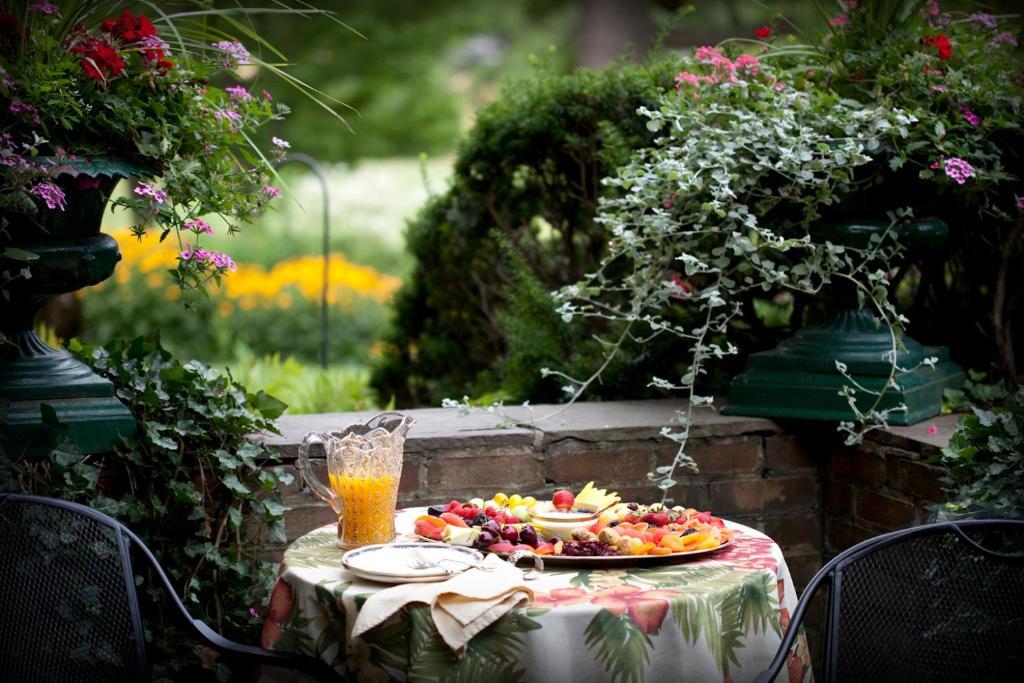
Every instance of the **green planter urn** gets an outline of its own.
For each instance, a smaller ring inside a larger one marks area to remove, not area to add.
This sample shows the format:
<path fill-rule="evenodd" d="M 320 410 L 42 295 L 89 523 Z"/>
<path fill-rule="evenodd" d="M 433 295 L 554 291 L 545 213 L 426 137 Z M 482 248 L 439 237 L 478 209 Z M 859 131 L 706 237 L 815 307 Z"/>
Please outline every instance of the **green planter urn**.
<path fill-rule="evenodd" d="M 47 208 L 42 202 L 36 215 L 3 213 L 0 219 L 5 228 L 0 234 L 0 271 L 8 274 L 0 298 L 0 425 L 4 438 L 0 445 L 10 457 L 43 455 L 67 437 L 86 453 L 109 451 L 120 438 L 134 433 L 136 425 L 129 410 L 114 396 L 114 386 L 65 351 L 48 346 L 34 333 L 34 319 L 40 307 L 50 298 L 101 282 L 110 277 L 121 256 L 115 239 L 99 232 L 105 208 L 114 187 L 121 178 L 145 174 L 145 170 L 113 159 L 99 158 L 61 163 L 53 182 L 65 192 L 65 210 Z"/>
<path fill-rule="evenodd" d="M 835 421 L 854 420 L 855 416 L 841 390 L 852 383 L 836 369 L 836 361 L 846 364 L 848 372 L 865 391 L 857 389 L 855 395 L 858 408 L 865 412 L 878 398 L 869 392 L 881 392 L 890 377 L 892 342 L 889 331 L 876 317 L 875 311 L 857 307 L 855 294 L 851 291 L 840 297 L 849 299 L 849 306 L 826 324 L 804 328 L 772 350 L 751 354 L 746 369 L 731 382 L 728 405 L 723 408 L 722 414 Z M 907 410 L 891 412 L 888 422 L 899 425 L 913 424 L 937 415 L 941 412 L 943 389 L 960 387 L 964 379 L 963 371 L 949 360 L 948 348 L 926 347 L 905 336 L 897 353 L 897 366 L 911 371 L 896 373 L 897 388 L 888 388 L 876 409 L 883 410 L 905 405 Z M 816 239 L 861 248 L 867 247 L 873 234 L 882 235 L 889 227 L 888 221 L 849 220 L 819 225 L 812 231 Z M 922 219 L 899 224 L 893 228 L 903 245 L 919 251 L 934 251 L 944 243 L 948 232 L 946 224 L 938 219 Z M 930 356 L 939 359 L 933 368 L 921 363 Z"/>

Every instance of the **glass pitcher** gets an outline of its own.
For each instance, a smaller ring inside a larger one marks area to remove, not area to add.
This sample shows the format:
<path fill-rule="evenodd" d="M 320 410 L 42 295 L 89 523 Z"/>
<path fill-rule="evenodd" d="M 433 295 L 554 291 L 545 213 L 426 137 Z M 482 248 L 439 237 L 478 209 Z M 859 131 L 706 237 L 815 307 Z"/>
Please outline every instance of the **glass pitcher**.
<path fill-rule="evenodd" d="M 375 416 L 365 423 L 350 426 L 339 432 L 310 432 L 304 439 L 299 452 L 299 464 L 304 479 L 314 492 L 327 502 L 338 515 L 338 545 L 344 548 L 391 542 L 395 537 L 395 511 L 403 458 L 405 436 L 416 420 L 400 413 L 386 412 Z M 330 486 L 325 486 L 315 475 L 309 462 L 309 448 L 318 443 L 325 449 Z"/>

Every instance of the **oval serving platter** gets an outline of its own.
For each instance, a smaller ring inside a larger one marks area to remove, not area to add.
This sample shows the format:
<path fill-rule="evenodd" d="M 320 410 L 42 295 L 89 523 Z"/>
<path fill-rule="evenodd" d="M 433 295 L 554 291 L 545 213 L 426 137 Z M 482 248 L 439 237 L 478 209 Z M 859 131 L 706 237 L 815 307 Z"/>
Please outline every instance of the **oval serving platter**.
<path fill-rule="evenodd" d="M 484 556 L 480 551 L 470 548 L 439 543 L 399 542 L 361 547 L 346 552 L 342 558 L 342 565 L 350 572 L 362 578 L 385 583 L 433 582 L 446 580 L 458 572 L 481 562 Z M 413 551 L 418 551 L 426 560 L 440 563 L 437 567 L 416 568 Z"/>
<path fill-rule="evenodd" d="M 664 555 L 627 555 L 605 556 L 583 556 L 541 555 L 544 565 L 553 567 L 557 566 L 605 568 L 632 566 L 644 566 L 679 563 L 703 556 L 713 554 L 732 546 L 734 541 L 730 540 L 714 548 L 675 553 Z M 449 546 L 445 543 L 421 536 L 414 536 L 426 543 L 416 545 L 427 546 L 443 546 L 469 549 L 459 546 Z M 504 559 L 508 559 L 509 553 L 493 553 Z"/>

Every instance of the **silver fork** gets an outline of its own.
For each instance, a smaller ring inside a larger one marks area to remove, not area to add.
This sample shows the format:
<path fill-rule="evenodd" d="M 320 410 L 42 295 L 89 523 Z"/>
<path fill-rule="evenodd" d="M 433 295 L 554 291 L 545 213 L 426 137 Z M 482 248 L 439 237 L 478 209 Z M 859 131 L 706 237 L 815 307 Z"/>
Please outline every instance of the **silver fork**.
<path fill-rule="evenodd" d="M 465 569 L 470 569 L 475 568 L 484 571 L 490 571 L 494 568 L 478 563 L 460 560 L 455 558 L 442 558 L 436 561 L 428 559 L 417 549 L 413 549 L 411 554 L 413 561 L 409 564 L 414 568 L 428 568 L 435 567 L 449 574 L 454 574 L 464 570 L 456 570 L 443 566 L 442 562 L 452 562 L 464 565 Z"/>

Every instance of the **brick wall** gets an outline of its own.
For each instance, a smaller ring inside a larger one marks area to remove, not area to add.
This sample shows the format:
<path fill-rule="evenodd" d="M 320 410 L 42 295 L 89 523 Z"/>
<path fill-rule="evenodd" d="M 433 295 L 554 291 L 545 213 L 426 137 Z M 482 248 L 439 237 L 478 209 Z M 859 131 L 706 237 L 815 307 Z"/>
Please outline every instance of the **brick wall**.
<path fill-rule="evenodd" d="M 943 469 L 927 462 L 948 440 L 957 419 L 952 415 L 911 427 L 895 429 L 874 435 L 859 446 L 834 448 L 824 470 L 823 495 L 823 516 L 825 531 L 822 548 L 826 556 L 831 556 L 865 539 L 885 532 L 931 521 L 934 517 L 935 507 L 942 499 L 941 481 Z M 936 427 L 935 434 L 928 434 L 928 427 Z"/>
<path fill-rule="evenodd" d="M 779 424 L 765 419 L 725 416 L 705 411 L 696 413 L 688 451 L 700 466 L 700 474 L 681 473 L 671 493 L 677 504 L 700 508 L 765 531 L 781 545 L 798 586 L 803 586 L 827 557 L 869 535 L 926 520 L 930 503 L 938 498 L 937 468 L 919 462 L 943 443 L 952 429 L 952 421 L 942 420 L 940 434 L 928 436 L 926 428 L 901 428 L 878 436 L 856 448 L 842 448 L 832 427 L 802 423 Z M 672 460 L 675 446 L 658 434 L 684 404 L 672 401 L 582 403 L 529 427 L 498 428 L 499 417 L 485 413 L 459 417 L 454 409 L 427 409 L 406 411 L 418 420 L 407 441 L 399 498 L 400 506 L 425 505 L 503 492 L 542 496 L 562 487 L 577 490 L 589 480 L 619 492 L 626 500 L 655 501 L 661 492 L 648 481 L 647 472 Z M 369 413 L 287 416 L 279 422 L 283 435 L 269 439 L 288 460 L 295 460 L 303 435 L 311 431 L 336 430 L 368 418 Z M 331 509 L 301 488 L 299 477 L 284 492 L 290 539 L 333 520 Z M 536 406 L 530 414 L 521 408 L 509 409 L 509 416 L 522 424 L 558 410 L 556 406 Z"/>

